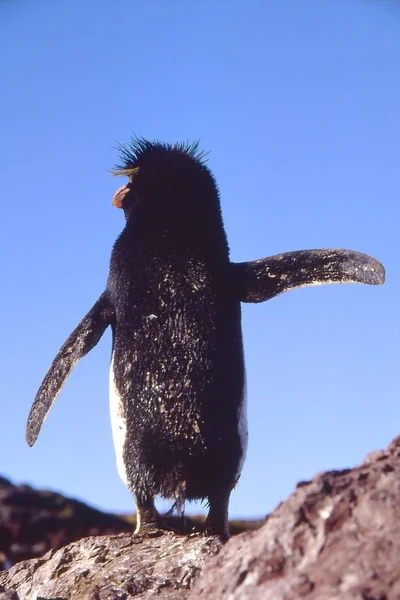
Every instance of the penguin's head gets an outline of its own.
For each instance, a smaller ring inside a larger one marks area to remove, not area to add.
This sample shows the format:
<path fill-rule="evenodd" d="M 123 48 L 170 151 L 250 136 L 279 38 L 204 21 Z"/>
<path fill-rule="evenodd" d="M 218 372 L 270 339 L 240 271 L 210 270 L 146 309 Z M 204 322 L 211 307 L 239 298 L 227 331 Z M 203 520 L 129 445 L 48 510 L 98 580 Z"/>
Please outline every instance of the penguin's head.
<path fill-rule="evenodd" d="M 167 228 L 186 227 L 190 230 L 210 225 L 210 221 L 217 219 L 222 223 L 218 190 L 213 176 L 205 164 L 204 160 L 206 153 L 199 150 L 198 144 L 177 143 L 173 145 L 149 141 L 142 138 L 134 138 L 128 146 L 122 144 L 118 147 L 121 163 L 112 171 L 113 175 L 129 177 L 129 182 L 115 192 L 112 202 L 113 206 L 123 209 L 127 221 L 133 220 L 150 226 Z"/>

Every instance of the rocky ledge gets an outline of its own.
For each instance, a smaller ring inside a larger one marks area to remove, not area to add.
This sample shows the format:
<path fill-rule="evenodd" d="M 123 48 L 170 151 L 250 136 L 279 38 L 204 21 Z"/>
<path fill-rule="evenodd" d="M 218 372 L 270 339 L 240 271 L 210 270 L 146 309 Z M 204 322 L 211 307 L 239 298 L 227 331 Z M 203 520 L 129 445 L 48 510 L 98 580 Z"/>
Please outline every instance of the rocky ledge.
<path fill-rule="evenodd" d="M 36 490 L 27 485 L 14 485 L 7 479 L 0 477 L 0 570 L 25 559 L 41 556 L 50 549 L 58 548 L 87 536 L 93 535 L 112 534 L 132 531 L 132 524 L 126 519 L 113 514 L 105 513 L 89 506 L 82 502 L 66 497 L 61 494 L 45 490 Z"/>
<path fill-rule="evenodd" d="M 224 545 L 218 538 L 160 532 L 150 537 L 137 537 L 126 534 L 85 538 L 58 550 L 52 550 L 41 558 L 21 562 L 0 576 L 0 600 L 131 600 L 161 598 L 167 600 L 295 600 L 303 598 L 310 600 L 399 600 L 400 593 L 400 436 L 384 451 L 374 452 L 357 468 L 322 473 L 309 482 L 301 482 L 286 502 L 280 504 L 268 517 L 260 529 L 233 537 Z"/>

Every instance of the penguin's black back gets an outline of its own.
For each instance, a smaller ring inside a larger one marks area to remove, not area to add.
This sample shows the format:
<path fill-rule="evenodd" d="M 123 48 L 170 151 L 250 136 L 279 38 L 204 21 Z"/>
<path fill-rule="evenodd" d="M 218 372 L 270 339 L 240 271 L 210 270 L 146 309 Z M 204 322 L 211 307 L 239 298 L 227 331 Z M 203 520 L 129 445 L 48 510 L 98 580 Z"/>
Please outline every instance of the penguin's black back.
<path fill-rule="evenodd" d="M 129 163 L 140 169 L 133 182 L 127 224 L 114 246 L 107 289 L 115 310 L 113 329 L 113 366 L 115 383 L 121 398 L 127 427 L 124 455 L 128 484 L 135 493 L 186 499 L 209 497 L 221 488 L 231 490 L 237 477 L 242 448 L 238 430 L 238 417 L 243 396 L 244 376 L 239 303 L 231 286 L 229 252 L 222 221 L 217 188 L 211 174 L 202 161 L 186 148 L 155 145 L 142 148 Z"/>

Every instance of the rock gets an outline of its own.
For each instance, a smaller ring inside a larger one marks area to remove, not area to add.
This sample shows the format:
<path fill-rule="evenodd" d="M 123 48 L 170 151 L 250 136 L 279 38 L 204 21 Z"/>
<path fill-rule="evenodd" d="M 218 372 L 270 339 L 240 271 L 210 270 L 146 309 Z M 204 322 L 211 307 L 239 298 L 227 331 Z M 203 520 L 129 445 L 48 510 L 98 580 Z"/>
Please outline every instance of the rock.
<path fill-rule="evenodd" d="M 400 594 L 400 441 L 398 436 L 386 450 L 373 453 L 357 468 L 322 473 L 311 481 L 299 483 L 295 492 L 269 516 L 264 526 L 256 532 L 246 533 L 230 540 L 218 556 L 207 564 L 189 597 L 192 600 L 293 600 L 304 598 L 311 600 L 399 600 Z"/>
<path fill-rule="evenodd" d="M 9 590 L 7 590 L 2 586 L 0 586 L 0 600 L 19 600 L 18 597 L 17 593 Z"/>
<path fill-rule="evenodd" d="M 19 600 L 70 600 L 122 600 L 160 598 L 167 600 L 178 600 L 186 598 L 193 580 L 201 570 L 204 562 L 218 552 L 222 544 L 217 537 L 190 536 L 176 535 L 172 531 L 141 538 L 128 534 L 86 538 L 56 551 L 51 551 L 42 558 L 22 562 L 0 576 L 0 580 L 7 588 L 17 591 Z"/>
<path fill-rule="evenodd" d="M 66 497 L 61 494 L 44 490 L 36 490 L 26 485 L 15 486 L 6 478 L 0 476 L 0 570 L 6 569 L 22 560 L 41 556 L 51 549 L 57 549 L 79 539 L 92 535 L 116 534 L 124 532 L 131 532 L 135 527 L 135 518 L 131 516 L 120 516 L 100 511 L 76 500 Z M 165 517 L 165 521 L 170 529 L 188 533 L 201 526 L 202 517 L 185 518 L 185 524 L 176 516 Z M 262 520 L 243 520 L 230 522 L 231 534 L 235 534 L 260 527 Z"/>
<path fill-rule="evenodd" d="M 162 532 L 143 538 L 127 534 L 86 538 L 58 550 L 52 550 L 42 558 L 22 562 L 0 575 L 0 583 L 9 594 L 16 592 L 18 596 L 6 596 L 7 600 L 141 600 L 157 598 L 164 600 L 344 600 L 399 600 L 400 593 L 400 436 L 392 442 L 386 451 L 374 452 L 357 468 L 323 473 L 308 482 L 300 482 L 292 495 L 272 512 L 259 530 L 244 533 L 230 539 L 224 546 L 218 538 Z"/>
<path fill-rule="evenodd" d="M 104 513 L 76 500 L 67 498 L 60 494 L 48 491 L 37 491 L 26 485 L 15 486 L 7 479 L 0 477 L 0 567 L 6 568 L 22 560 L 42 555 L 52 548 L 58 548 L 89 535 L 102 534 L 112 534 L 132 531 L 132 523 L 116 515 Z"/>

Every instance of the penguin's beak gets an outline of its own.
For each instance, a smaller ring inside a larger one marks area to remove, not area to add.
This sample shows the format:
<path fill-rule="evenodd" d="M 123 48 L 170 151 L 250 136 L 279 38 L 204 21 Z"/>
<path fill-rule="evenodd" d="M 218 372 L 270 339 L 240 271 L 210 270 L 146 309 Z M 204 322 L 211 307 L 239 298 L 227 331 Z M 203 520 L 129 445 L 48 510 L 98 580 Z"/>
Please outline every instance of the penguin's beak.
<path fill-rule="evenodd" d="M 112 200 L 112 204 L 114 207 L 121 208 L 123 207 L 123 201 L 125 197 L 131 190 L 131 186 L 134 177 L 139 171 L 138 166 L 133 168 L 119 169 L 111 171 L 109 172 L 114 176 L 129 176 L 129 183 L 126 185 L 118 189 L 114 195 Z"/>
<path fill-rule="evenodd" d="M 123 208 L 123 202 L 126 195 L 131 191 L 130 187 L 130 183 L 118 189 L 116 193 L 114 195 L 112 201 L 112 206 L 119 208 Z"/>

